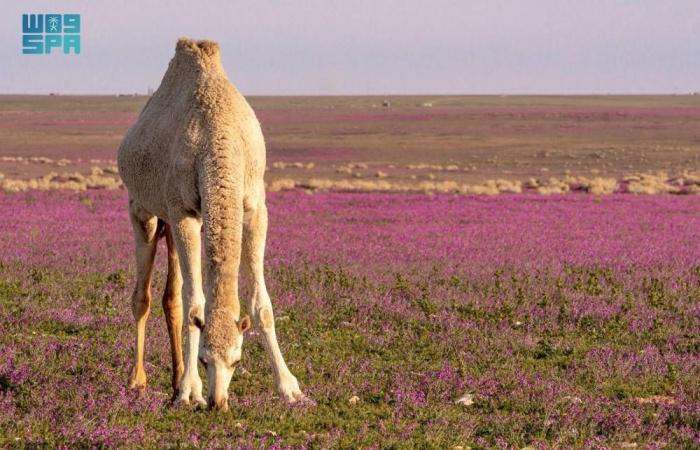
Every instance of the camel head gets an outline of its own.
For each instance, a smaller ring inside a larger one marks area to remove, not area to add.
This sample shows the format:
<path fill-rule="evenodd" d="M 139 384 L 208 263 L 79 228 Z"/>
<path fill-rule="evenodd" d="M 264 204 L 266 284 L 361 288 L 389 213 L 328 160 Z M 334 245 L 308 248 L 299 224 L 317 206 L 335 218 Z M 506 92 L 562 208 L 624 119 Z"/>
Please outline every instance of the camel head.
<path fill-rule="evenodd" d="M 173 60 L 180 64 L 191 67 L 193 65 L 206 70 L 221 68 L 220 53 L 220 49 L 217 42 L 206 40 L 195 40 L 183 37 L 177 40 L 175 56 Z"/>
<path fill-rule="evenodd" d="M 233 374 L 241 359 L 243 335 L 251 326 L 251 321 L 248 315 L 237 321 L 233 310 L 226 308 L 209 311 L 206 326 L 201 326 L 203 338 L 200 342 L 199 360 L 206 368 L 208 380 L 208 405 L 209 409 L 228 410 L 228 388 Z"/>

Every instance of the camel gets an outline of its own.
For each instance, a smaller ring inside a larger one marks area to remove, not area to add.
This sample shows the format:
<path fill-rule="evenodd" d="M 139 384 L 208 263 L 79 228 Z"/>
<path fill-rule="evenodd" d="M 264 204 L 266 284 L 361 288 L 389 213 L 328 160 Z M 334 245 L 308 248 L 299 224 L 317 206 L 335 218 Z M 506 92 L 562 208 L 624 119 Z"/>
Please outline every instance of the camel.
<path fill-rule="evenodd" d="M 241 318 L 238 291 L 239 267 L 242 259 L 244 272 L 249 276 L 253 292 L 247 303 L 248 312 L 262 332 L 277 389 L 290 404 L 305 398 L 295 377 L 287 367 L 277 341 L 273 312 L 263 273 L 264 250 L 268 221 L 263 177 L 266 165 L 266 149 L 260 125 L 251 107 L 229 80 L 221 64 L 219 45 L 211 41 L 182 38 L 177 41 L 175 53 L 161 82 L 122 141 L 118 153 L 118 169 L 129 196 L 128 209 L 135 241 L 137 279 L 132 298 L 132 310 L 136 324 L 135 360 L 129 383 L 132 388 L 145 388 L 146 376 L 143 363 L 146 325 L 151 303 L 151 278 L 158 239 L 165 235 L 168 252 L 168 272 L 162 303 L 164 308 L 172 358 L 172 384 L 175 402 L 228 410 L 228 386 L 241 357 L 243 334 L 252 326 L 249 316 Z M 198 360 L 205 366 L 208 379 L 208 401 L 204 402 Z M 182 355 L 182 333 L 185 337 L 184 362 Z"/>

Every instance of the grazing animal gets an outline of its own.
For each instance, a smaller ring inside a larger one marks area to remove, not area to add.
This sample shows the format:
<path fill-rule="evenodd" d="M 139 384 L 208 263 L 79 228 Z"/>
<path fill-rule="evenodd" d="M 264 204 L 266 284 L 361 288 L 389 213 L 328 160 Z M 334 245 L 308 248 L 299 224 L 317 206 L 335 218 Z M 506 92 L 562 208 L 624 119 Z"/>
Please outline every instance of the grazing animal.
<path fill-rule="evenodd" d="M 273 313 L 263 274 L 263 264 L 267 222 L 263 176 L 266 164 L 265 145 L 260 125 L 251 107 L 228 79 L 221 65 L 219 45 L 211 41 L 181 38 L 159 88 L 154 93 L 125 137 L 118 151 L 118 171 L 129 193 L 129 211 L 136 247 L 137 280 L 131 301 L 136 325 L 135 363 L 130 378 L 131 387 L 145 387 L 146 377 L 143 365 L 145 330 L 151 302 L 150 283 L 158 239 L 165 235 L 168 249 L 168 271 L 163 303 L 171 347 L 174 399 L 188 405 L 191 401 L 217 409 L 228 409 L 228 387 L 235 368 L 240 363 L 243 334 L 252 324 L 247 315 L 241 319 L 238 293 L 239 267 L 242 258 L 245 273 L 249 274 L 253 292 L 247 306 L 255 325 L 261 328 L 277 389 L 288 402 L 295 402 L 304 398 L 297 381 L 286 365 L 277 342 Z M 208 379 L 208 403 L 202 398 L 202 384 L 198 371 L 198 358 L 206 368 Z M 182 357 L 181 329 L 185 336 L 184 365 Z M 202 234 L 203 230 L 204 257 L 201 256 Z"/>

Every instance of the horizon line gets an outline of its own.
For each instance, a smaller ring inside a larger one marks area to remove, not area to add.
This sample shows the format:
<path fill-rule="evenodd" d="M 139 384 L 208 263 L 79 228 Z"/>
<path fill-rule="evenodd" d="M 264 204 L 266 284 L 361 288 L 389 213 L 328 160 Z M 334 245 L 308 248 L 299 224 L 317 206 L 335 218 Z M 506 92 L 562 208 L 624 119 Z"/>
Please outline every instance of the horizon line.
<path fill-rule="evenodd" d="M 623 92 L 587 93 L 383 93 L 379 94 L 375 93 L 362 94 L 358 93 L 346 94 L 272 94 L 261 93 L 241 94 L 247 97 L 388 97 L 452 97 L 456 96 L 463 97 L 487 97 L 573 97 L 578 96 L 582 97 L 605 96 L 700 96 L 700 91 L 692 91 L 688 92 L 668 92 L 646 93 Z M 45 96 L 82 97 L 97 96 L 112 97 L 147 97 L 153 95 L 148 93 L 136 92 L 96 93 L 62 93 L 58 92 L 40 93 L 20 93 L 4 92 L 0 96 Z"/>

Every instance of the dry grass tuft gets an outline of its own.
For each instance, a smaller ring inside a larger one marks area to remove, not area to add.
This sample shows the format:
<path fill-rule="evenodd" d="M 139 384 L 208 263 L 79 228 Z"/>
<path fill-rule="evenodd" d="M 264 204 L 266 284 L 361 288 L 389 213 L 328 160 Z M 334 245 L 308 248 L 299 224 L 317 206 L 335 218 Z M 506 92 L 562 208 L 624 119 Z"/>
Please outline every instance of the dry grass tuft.
<path fill-rule="evenodd" d="M 596 177 L 588 181 L 588 183 L 584 185 L 586 191 L 592 194 L 597 195 L 607 195 L 616 192 L 618 188 L 618 184 L 617 180 L 613 178 L 608 178 Z"/>
<path fill-rule="evenodd" d="M 495 182 L 497 188 L 499 192 L 504 193 L 522 193 L 522 183 L 519 181 L 513 181 L 502 179 L 497 179 Z"/>
<path fill-rule="evenodd" d="M 295 188 L 296 183 L 293 179 L 287 178 L 275 180 L 268 185 L 267 186 L 267 191 L 272 192 L 276 192 L 284 190 L 290 190 Z"/>
<path fill-rule="evenodd" d="M 105 176 L 100 167 L 93 167 L 91 173 L 87 176 L 78 172 L 68 173 L 62 173 L 52 172 L 36 178 L 26 180 L 20 179 L 0 178 L 0 190 L 11 192 L 15 192 L 24 191 L 32 189 L 41 190 L 67 190 L 84 191 L 88 189 L 117 189 L 121 187 L 122 183 L 120 179 L 112 176 Z"/>
<path fill-rule="evenodd" d="M 550 177 L 547 181 L 539 181 L 536 189 L 538 193 L 543 195 L 560 194 L 566 193 L 570 191 L 570 187 L 568 183 L 562 180 L 560 180 L 554 177 Z"/>
<path fill-rule="evenodd" d="M 274 169 L 278 169 L 283 170 L 289 168 L 293 168 L 310 170 L 316 166 L 313 162 L 308 163 L 296 162 L 285 162 L 279 161 L 273 163 L 272 166 Z"/>
<path fill-rule="evenodd" d="M 439 164 L 420 163 L 416 164 L 408 164 L 406 167 L 410 170 L 427 170 L 442 171 L 446 170 L 451 171 L 455 171 L 459 170 L 459 166 L 453 164 L 445 166 Z"/>
<path fill-rule="evenodd" d="M 644 194 L 649 195 L 669 193 L 679 193 L 683 190 L 677 185 L 668 184 L 669 177 L 664 171 L 653 173 L 645 173 L 632 175 L 624 177 L 623 180 L 627 182 L 627 191 L 634 194 Z"/>

